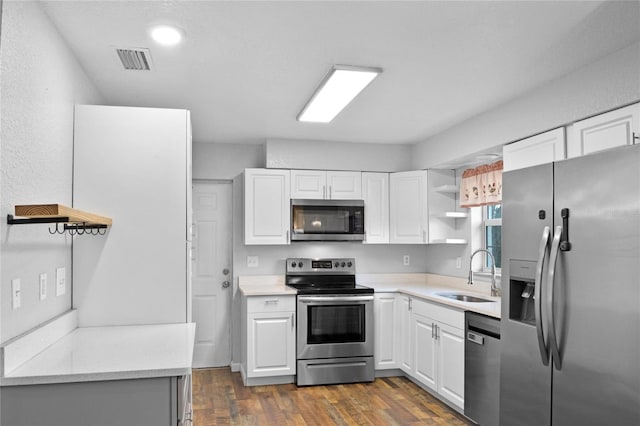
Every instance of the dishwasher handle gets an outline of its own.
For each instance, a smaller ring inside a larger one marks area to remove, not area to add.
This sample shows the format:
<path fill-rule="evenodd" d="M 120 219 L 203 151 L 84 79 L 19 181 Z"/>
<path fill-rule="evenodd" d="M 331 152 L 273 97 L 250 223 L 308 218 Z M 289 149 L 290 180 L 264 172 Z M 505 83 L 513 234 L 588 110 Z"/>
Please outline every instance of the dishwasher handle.
<path fill-rule="evenodd" d="M 484 345 L 484 336 L 481 335 L 470 331 L 468 332 L 467 333 L 467 340 L 479 345 Z"/>

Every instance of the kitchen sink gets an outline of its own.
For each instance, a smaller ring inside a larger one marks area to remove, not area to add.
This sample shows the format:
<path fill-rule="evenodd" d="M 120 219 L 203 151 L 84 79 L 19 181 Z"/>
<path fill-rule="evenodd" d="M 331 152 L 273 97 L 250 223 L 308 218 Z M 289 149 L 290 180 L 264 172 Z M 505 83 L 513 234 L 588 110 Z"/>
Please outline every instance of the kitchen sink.
<path fill-rule="evenodd" d="M 486 299 L 480 297 L 469 295 L 457 293 L 436 293 L 436 295 L 460 301 L 467 302 L 477 303 L 488 302 L 494 302 L 494 300 Z"/>

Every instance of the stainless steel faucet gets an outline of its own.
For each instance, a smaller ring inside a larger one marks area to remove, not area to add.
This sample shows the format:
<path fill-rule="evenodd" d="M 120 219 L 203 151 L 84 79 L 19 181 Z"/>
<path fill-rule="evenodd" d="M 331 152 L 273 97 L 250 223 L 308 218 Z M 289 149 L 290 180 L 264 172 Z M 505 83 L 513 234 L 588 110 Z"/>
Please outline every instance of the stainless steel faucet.
<path fill-rule="evenodd" d="M 491 296 L 500 297 L 500 289 L 496 285 L 496 276 L 495 259 L 492 253 L 485 249 L 478 249 L 474 251 L 470 257 L 470 263 L 468 279 L 468 284 L 473 286 L 473 280 L 472 261 L 475 255 L 479 252 L 486 252 L 490 256 L 491 260 L 491 279 L 492 277 L 491 286 Z"/>

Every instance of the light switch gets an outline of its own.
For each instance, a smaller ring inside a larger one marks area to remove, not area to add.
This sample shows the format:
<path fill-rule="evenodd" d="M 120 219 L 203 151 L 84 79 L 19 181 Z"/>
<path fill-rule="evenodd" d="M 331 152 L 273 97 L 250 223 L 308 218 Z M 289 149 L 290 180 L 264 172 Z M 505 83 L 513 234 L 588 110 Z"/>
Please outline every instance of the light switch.
<path fill-rule="evenodd" d="M 461 268 L 461 264 L 462 260 L 461 257 L 457 257 L 456 260 L 456 268 L 459 269 Z"/>
<path fill-rule="evenodd" d="M 43 300 L 46 299 L 47 295 L 47 274 L 42 272 L 39 276 L 39 300 Z"/>
<path fill-rule="evenodd" d="M 247 256 L 247 267 L 258 267 L 259 265 L 259 257 L 257 256 Z"/>
<path fill-rule="evenodd" d="M 56 296 L 60 296 L 65 294 L 66 290 L 66 271 L 64 267 L 59 267 L 61 268 L 56 268 Z"/>
<path fill-rule="evenodd" d="M 21 304 L 21 283 L 20 279 L 13 279 L 11 282 L 12 305 L 12 309 L 16 309 L 20 308 Z"/>

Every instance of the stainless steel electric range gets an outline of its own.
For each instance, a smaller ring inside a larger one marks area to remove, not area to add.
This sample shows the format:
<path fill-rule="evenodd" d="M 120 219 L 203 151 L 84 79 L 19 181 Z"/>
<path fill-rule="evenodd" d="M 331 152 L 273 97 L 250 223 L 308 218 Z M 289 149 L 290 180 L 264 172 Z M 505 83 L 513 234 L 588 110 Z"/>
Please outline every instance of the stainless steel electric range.
<path fill-rule="evenodd" d="M 286 284 L 297 289 L 297 386 L 310 385 L 365 382 L 374 380 L 374 365 L 373 356 L 374 346 L 373 311 L 374 289 L 356 284 L 355 263 L 354 258 L 329 258 L 321 259 L 291 258 L 286 260 Z"/>

